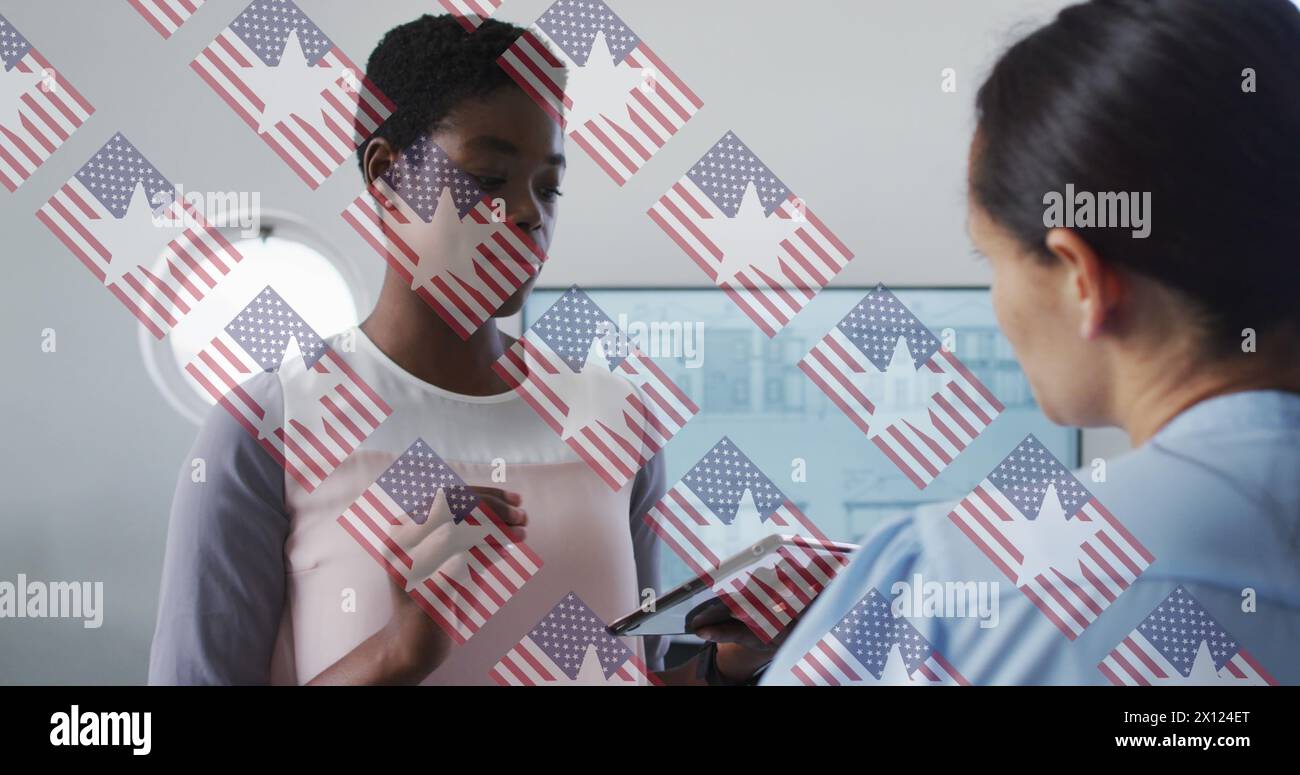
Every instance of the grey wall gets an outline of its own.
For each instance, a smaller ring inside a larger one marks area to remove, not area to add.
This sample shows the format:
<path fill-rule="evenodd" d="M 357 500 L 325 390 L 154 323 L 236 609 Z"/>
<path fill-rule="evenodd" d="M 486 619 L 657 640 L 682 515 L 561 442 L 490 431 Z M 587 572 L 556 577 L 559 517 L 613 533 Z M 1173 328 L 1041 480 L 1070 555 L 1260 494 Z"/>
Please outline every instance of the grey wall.
<path fill-rule="evenodd" d="M 179 32 L 165 42 L 122 0 L 0 0 L 0 10 L 97 108 L 95 116 L 14 194 L 0 191 L 5 298 L 0 310 L 6 443 L 0 459 L 5 495 L 0 515 L 0 578 L 105 581 L 107 602 L 104 627 L 85 631 L 76 621 L 0 619 L 0 682 L 140 682 L 145 678 L 171 489 L 195 429 L 165 404 L 143 368 L 134 321 L 32 214 L 114 131 L 122 130 L 168 176 L 194 191 L 261 191 L 263 207 L 298 213 L 362 268 L 368 297 L 377 289 L 381 266 L 337 215 L 361 187 L 354 167 L 341 170 L 311 193 L 188 68 L 188 63 L 246 4 L 248 0 L 209 0 Z M 611 5 L 703 99 L 706 107 L 625 188 L 617 189 L 581 152 L 573 151 L 560 230 L 546 273 L 546 283 L 699 285 L 698 271 L 643 214 L 649 205 L 728 129 L 734 129 L 858 254 L 836 284 L 971 284 L 987 282 L 986 268 L 972 260 L 963 224 L 963 174 L 973 93 L 981 74 L 1020 23 L 1046 20 L 1060 0 L 802 0 L 613 0 Z M 303 9 L 359 64 L 386 29 L 436 6 L 427 0 L 298 0 Z M 522 24 L 537 18 L 548 0 L 506 0 L 499 15 Z M 958 70 L 958 93 L 940 93 L 940 70 Z M 57 330 L 57 353 L 41 353 L 41 330 Z"/>

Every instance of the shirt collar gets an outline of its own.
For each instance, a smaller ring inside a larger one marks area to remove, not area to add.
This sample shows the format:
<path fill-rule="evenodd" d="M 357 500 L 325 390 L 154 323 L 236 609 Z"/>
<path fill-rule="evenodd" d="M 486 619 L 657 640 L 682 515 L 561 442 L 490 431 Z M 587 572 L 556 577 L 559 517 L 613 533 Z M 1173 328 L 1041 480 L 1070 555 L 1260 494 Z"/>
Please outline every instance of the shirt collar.
<path fill-rule="evenodd" d="M 1271 390 L 1252 390 L 1216 396 L 1197 403 L 1176 416 L 1155 434 L 1155 440 L 1161 440 L 1219 430 L 1270 429 L 1300 429 L 1300 394 Z"/>

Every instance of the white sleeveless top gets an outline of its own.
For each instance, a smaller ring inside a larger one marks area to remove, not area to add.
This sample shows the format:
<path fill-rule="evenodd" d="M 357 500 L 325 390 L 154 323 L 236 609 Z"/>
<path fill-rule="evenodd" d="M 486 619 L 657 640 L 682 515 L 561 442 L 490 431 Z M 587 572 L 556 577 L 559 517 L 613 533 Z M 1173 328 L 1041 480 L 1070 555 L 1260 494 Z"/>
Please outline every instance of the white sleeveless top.
<path fill-rule="evenodd" d="M 392 581 L 383 568 L 336 520 L 418 438 L 422 438 L 467 483 L 499 487 L 520 493 L 529 516 L 527 546 L 542 560 L 542 567 L 462 645 L 454 645 L 447 660 L 425 680 L 424 684 L 490 684 L 492 668 L 572 591 L 606 623 L 634 609 L 641 601 L 629 516 L 634 480 L 615 493 L 514 392 L 484 397 L 456 395 L 419 380 L 390 360 L 357 328 L 329 341 L 337 351 L 346 338 L 355 342 L 355 351 L 342 353 L 348 364 L 392 409 L 392 414 L 310 494 L 290 476 L 285 475 L 285 502 L 291 522 L 284 548 L 286 579 L 285 602 L 271 668 L 272 683 L 305 684 L 384 625 L 392 615 Z M 505 461 L 506 482 L 493 482 L 494 461 Z M 641 639 L 628 638 L 623 642 L 645 661 Z M 286 404 L 295 401 L 293 381 L 284 386 Z"/>

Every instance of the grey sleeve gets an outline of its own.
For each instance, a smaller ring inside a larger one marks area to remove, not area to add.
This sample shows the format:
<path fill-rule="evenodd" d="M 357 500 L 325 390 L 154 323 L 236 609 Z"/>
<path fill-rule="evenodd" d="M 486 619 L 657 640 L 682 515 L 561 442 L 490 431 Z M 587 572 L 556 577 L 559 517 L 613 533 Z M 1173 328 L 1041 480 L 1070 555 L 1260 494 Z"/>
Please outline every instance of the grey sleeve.
<path fill-rule="evenodd" d="M 659 552 L 660 540 L 643 515 L 662 498 L 666 491 L 665 455 L 661 452 L 654 457 L 638 472 L 632 487 L 630 511 L 630 526 L 637 569 L 639 588 L 643 590 L 650 588 L 659 594 Z M 647 665 L 653 672 L 664 668 L 664 658 L 669 646 L 669 639 L 661 636 L 646 636 L 644 640 Z"/>
<path fill-rule="evenodd" d="M 158 617 L 150 655 L 148 678 L 150 684 L 268 684 L 271 657 L 280 622 L 285 590 L 283 549 L 289 524 L 284 502 L 284 470 L 223 407 L 213 408 L 180 472 L 171 509 L 162 578 Z M 279 383 L 274 374 L 265 374 L 247 383 L 248 392 L 275 400 L 262 406 L 279 406 Z M 207 481 L 194 481 L 194 461 L 202 458 Z"/>

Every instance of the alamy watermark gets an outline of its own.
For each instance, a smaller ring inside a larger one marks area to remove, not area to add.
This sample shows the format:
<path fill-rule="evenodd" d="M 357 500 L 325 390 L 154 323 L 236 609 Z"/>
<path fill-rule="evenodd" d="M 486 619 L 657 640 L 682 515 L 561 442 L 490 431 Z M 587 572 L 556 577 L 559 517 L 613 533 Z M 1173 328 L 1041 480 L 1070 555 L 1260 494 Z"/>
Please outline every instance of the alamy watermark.
<path fill-rule="evenodd" d="M 157 192 L 152 198 L 152 205 L 155 209 L 153 219 L 154 225 L 160 227 L 185 227 L 198 220 L 207 225 L 219 228 L 239 228 L 241 237 L 252 239 L 261 234 L 261 214 L 260 192 L 255 191 L 203 192 L 187 191 L 178 183 L 173 191 L 167 190 Z M 176 202 L 183 204 L 185 212 L 181 213 L 170 205 Z"/>
<path fill-rule="evenodd" d="M 0 580 L 0 618 L 52 618 L 81 619 L 84 628 L 96 629 L 103 625 L 103 582 L 73 581 L 60 581 L 48 582 L 29 580 L 25 574 L 18 573 L 15 581 Z"/>
<path fill-rule="evenodd" d="M 1043 203 L 1046 207 L 1043 216 L 1043 225 L 1048 228 L 1129 228 L 1134 239 L 1145 239 L 1151 234 L 1151 192 L 1102 192 L 1076 191 L 1073 184 L 1067 184 L 1064 192 L 1050 191 L 1043 195 Z"/>
<path fill-rule="evenodd" d="M 925 581 L 920 573 L 913 575 L 912 583 L 899 580 L 891 586 L 891 593 L 895 596 L 891 606 L 892 613 L 897 617 L 914 618 L 979 618 L 979 628 L 987 629 L 998 625 L 1000 589 L 997 581 Z"/>
<path fill-rule="evenodd" d="M 49 737 L 50 744 L 55 747 L 70 746 L 117 746 L 132 748 L 132 755 L 148 755 L 151 751 L 151 712 L 106 712 L 82 711 L 78 705 L 71 705 L 69 712 L 55 712 L 50 719 L 51 729 Z"/>
<path fill-rule="evenodd" d="M 601 322 L 598 334 L 603 337 L 606 354 L 611 357 L 627 357 L 634 346 L 651 358 L 669 357 L 683 359 L 686 368 L 699 368 L 703 365 L 704 349 L 704 323 L 700 321 L 631 321 L 626 314 L 620 312 L 616 326 L 607 321 Z"/>

